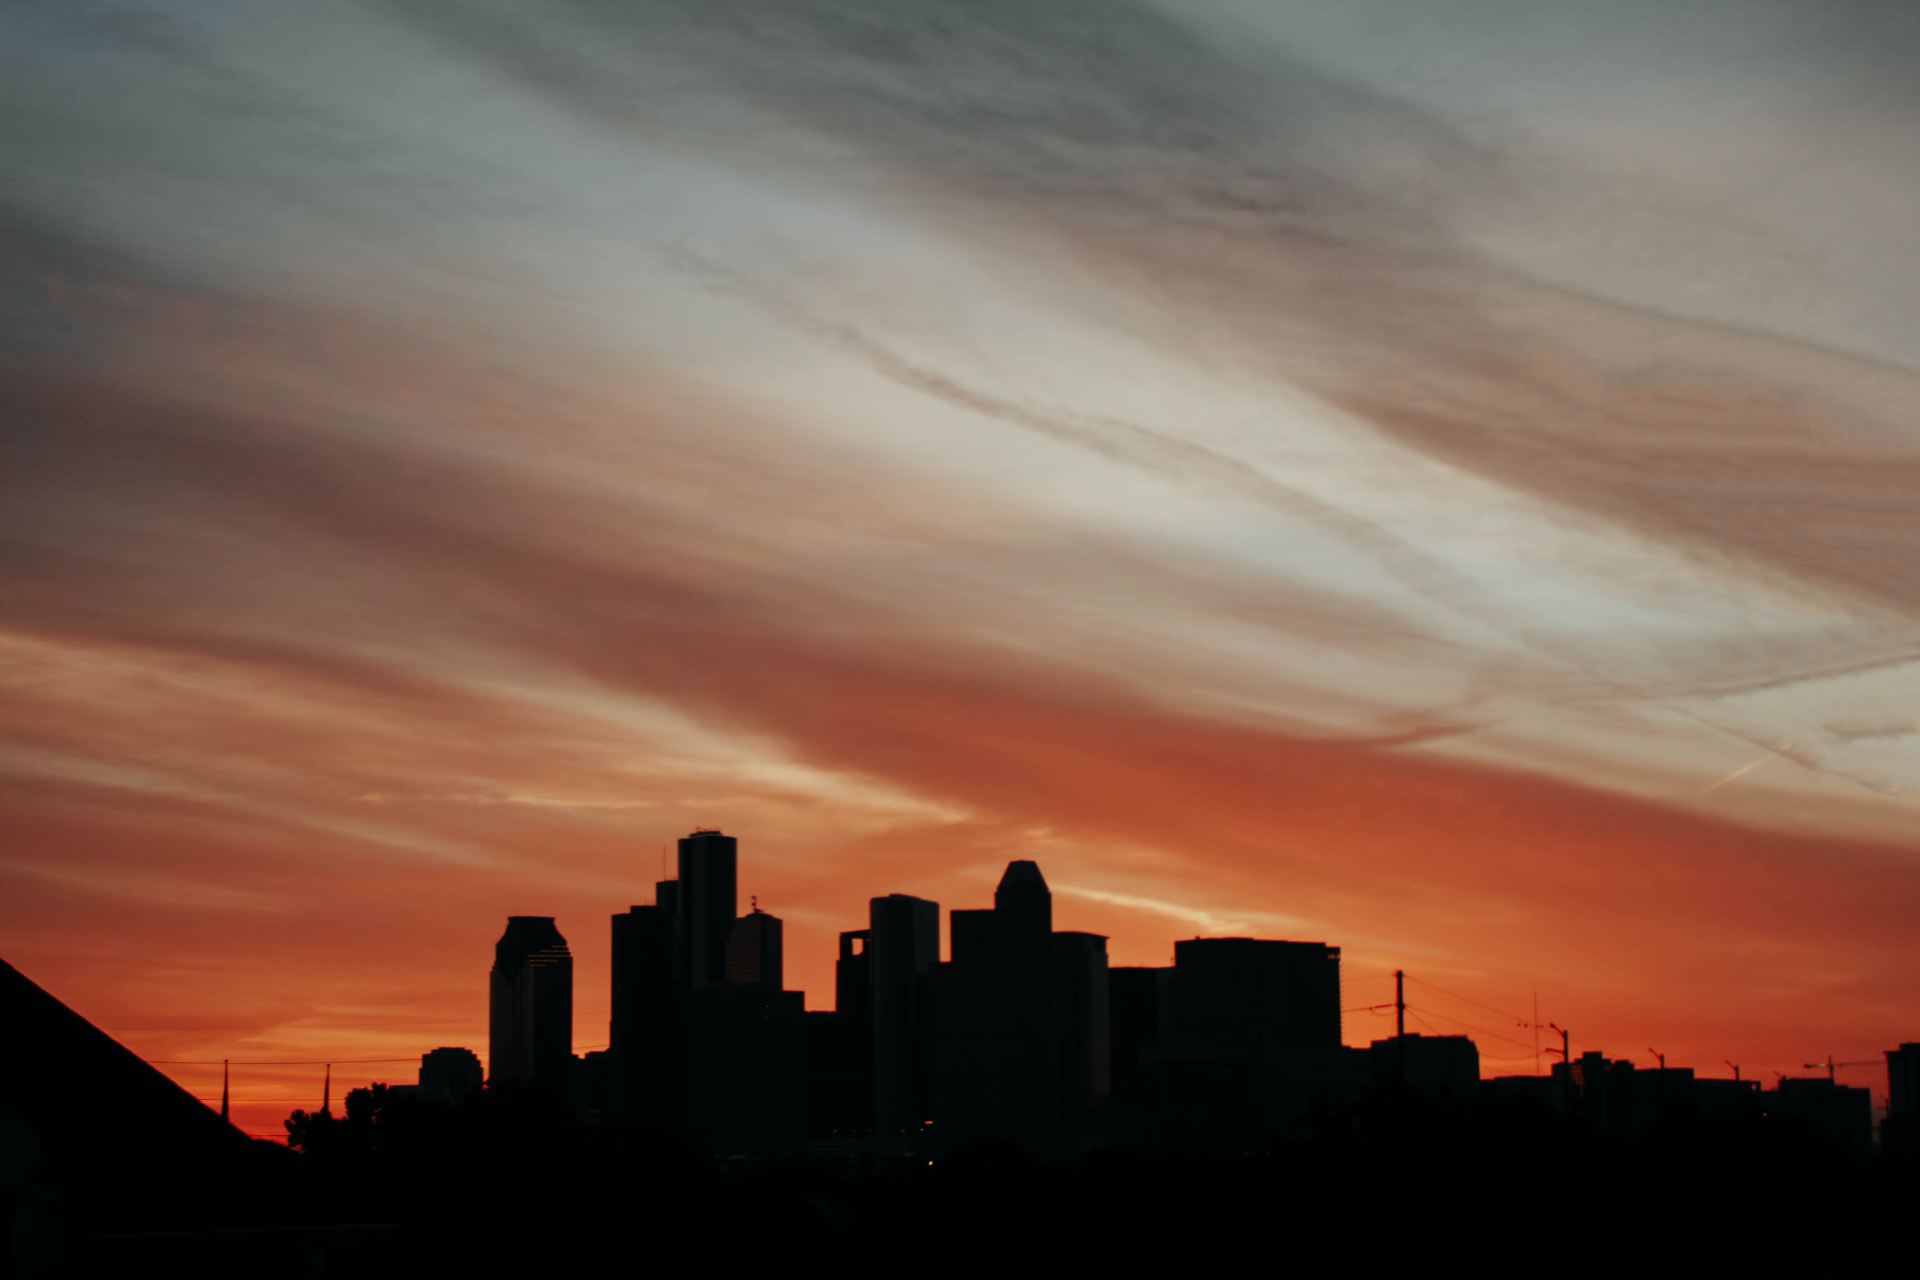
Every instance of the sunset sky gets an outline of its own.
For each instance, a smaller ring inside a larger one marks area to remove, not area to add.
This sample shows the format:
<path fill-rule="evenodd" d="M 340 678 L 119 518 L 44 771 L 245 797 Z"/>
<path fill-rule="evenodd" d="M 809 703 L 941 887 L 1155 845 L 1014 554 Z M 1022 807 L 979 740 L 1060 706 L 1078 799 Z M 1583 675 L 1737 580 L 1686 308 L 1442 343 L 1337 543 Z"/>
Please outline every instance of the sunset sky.
<path fill-rule="evenodd" d="M 486 1049 L 486 971 L 506 914 L 554 914 L 576 955 L 576 1048 L 606 1042 L 608 916 L 650 898 L 670 842 L 700 824 L 740 838 L 742 890 L 786 921 L 788 984 L 831 1007 L 833 939 L 886 891 L 980 907 L 1010 857 L 1040 861 L 1062 926 L 1108 933 L 1114 963 L 1168 964 L 1176 937 L 1241 933 L 1339 944 L 1348 1006 L 1387 1001 L 1399 965 L 1425 1029 L 1476 1034 L 1489 1074 L 1534 1070 L 1532 1000 L 1582 1048 L 1759 1078 L 1920 1038 L 1920 8 L 1904 0 L 1045 0 L 83 4 L 42 0 L 0 14 L 0 954 L 200 1095 L 218 1098 L 218 1059 L 335 1062 L 336 1095 L 442 1043 Z M 234 1068 L 239 1119 L 262 1134 L 319 1093 L 319 1066 Z M 1386 1019 L 1355 1012 L 1349 1043 L 1386 1033 Z"/>

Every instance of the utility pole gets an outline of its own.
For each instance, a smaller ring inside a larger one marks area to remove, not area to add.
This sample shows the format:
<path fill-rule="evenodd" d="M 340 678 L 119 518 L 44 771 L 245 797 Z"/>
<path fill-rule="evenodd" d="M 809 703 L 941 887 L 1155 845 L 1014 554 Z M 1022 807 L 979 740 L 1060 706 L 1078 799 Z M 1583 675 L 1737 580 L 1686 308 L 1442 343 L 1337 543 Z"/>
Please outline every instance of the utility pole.
<path fill-rule="evenodd" d="M 330 1063 L 326 1065 L 323 1081 L 323 1100 L 320 1114 L 330 1115 L 330 1073 L 331 1069 Z"/>
<path fill-rule="evenodd" d="M 1571 1113 L 1573 1098 L 1573 1077 L 1571 1071 L 1570 1044 L 1570 1032 L 1550 1021 L 1546 1026 L 1560 1035 L 1562 1043 L 1560 1049 L 1564 1066 L 1563 1093 L 1568 1110 Z"/>
<path fill-rule="evenodd" d="M 1655 1049 L 1649 1048 L 1649 1053 L 1656 1058 L 1658 1065 L 1658 1070 L 1662 1073 L 1666 1071 L 1665 1054 Z"/>
<path fill-rule="evenodd" d="M 1404 1091 L 1407 1085 L 1407 1048 L 1405 1042 L 1405 1026 L 1404 973 L 1400 968 L 1395 970 L 1395 1004 L 1396 1026 L 1395 1049 L 1400 1087 Z"/>
<path fill-rule="evenodd" d="M 220 1112 L 221 1120 L 230 1122 L 230 1060 L 223 1060 L 223 1079 Z"/>
<path fill-rule="evenodd" d="M 1730 1060 L 1723 1060 L 1725 1064 L 1732 1068 L 1734 1073 L 1734 1082 L 1737 1084 L 1741 1083 L 1742 1078 L 1740 1065 L 1735 1063 Z"/>

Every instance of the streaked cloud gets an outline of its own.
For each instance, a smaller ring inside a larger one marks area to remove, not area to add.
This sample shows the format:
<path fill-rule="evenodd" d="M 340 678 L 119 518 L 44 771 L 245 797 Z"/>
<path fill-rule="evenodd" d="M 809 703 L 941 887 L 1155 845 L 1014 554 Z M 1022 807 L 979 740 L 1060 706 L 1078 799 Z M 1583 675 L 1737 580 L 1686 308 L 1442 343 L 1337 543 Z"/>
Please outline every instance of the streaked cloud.
<path fill-rule="evenodd" d="M 1280 4 L 378 4 L 298 10 L 16 5 L 0 60 L 0 819 L 8 954 L 111 1024 L 151 1005 L 155 956 L 185 974 L 204 1030 L 135 1046 L 212 1057 L 238 1019 L 292 1057 L 479 1036 L 478 973 L 501 914 L 554 910 L 582 958 L 581 1044 L 601 1038 L 604 914 L 649 893 L 664 841 L 699 822 L 742 834 L 751 891 L 789 920 L 790 971 L 821 999 L 834 931 L 894 888 L 970 904 L 1006 857 L 1042 855 L 1067 924 L 1110 932 L 1119 961 L 1161 963 L 1175 930 L 1317 931 L 1345 944 L 1350 995 L 1410 955 L 1499 1004 L 1533 988 L 1597 1037 L 1653 1035 L 1676 1054 L 1796 1061 L 1782 1026 L 1830 1044 L 1906 1033 L 1920 877 L 1910 685 L 1920 637 L 1912 220 L 1914 19 L 1899 6 L 1749 5 L 1723 48 L 1729 6 L 1283 5 Z M 1739 1005 L 1706 1034 L 1682 1009 Z"/>

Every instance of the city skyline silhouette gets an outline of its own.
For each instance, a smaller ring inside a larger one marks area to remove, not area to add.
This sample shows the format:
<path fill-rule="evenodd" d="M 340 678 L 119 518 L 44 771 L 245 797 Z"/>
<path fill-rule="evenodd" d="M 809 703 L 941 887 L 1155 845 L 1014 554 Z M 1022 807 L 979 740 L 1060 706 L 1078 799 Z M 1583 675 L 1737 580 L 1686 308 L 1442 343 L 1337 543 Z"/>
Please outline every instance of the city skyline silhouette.
<path fill-rule="evenodd" d="M 1532 1230 L 1558 1233 L 1569 1202 L 1625 1208 L 1618 1173 L 1655 1163 L 1665 1188 L 1821 1172 L 1822 1203 L 1891 1206 L 1920 1185 L 1920 1042 L 1884 1051 L 1885 1114 L 1838 1073 L 1870 1063 L 1827 1059 L 1823 1076 L 1715 1079 L 1652 1049 L 1654 1068 L 1586 1048 L 1554 1022 L 1560 1056 L 1547 1075 L 1488 1072 L 1471 1036 L 1431 1034 L 1400 970 L 1390 1005 L 1346 1005 L 1337 944 L 1225 936 L 1178 940 L 1169 967 L 1109 966 L 1102 936 L 1055 928 L 1052 892 L 1035 860 L 1010 860 L 987 906 L 948 909 L 943 950 L 940 904 L 895 892 L 871 897 L 866 925 L 839 933 L 834 1010 L 813 1010 L 783 984 L 782 921 L 752 897 L 739 913 L 740 842 L 714 827 L 681 838 L 675 877 L 655 883 L 652 902 L 609 913 L 615 1004 L 607 1045 L 577 1053 L 572 1034 L 574 956 L 554 917 L 510 915 L 488 965 L 486 1059 L 465 1045 L 424 1048 L 416 1072 L 334 1092 L 333 1064 L 325 1064 L 320 1104 L 287 1115 L 284 1146 L 248 1137 L 229 1120 L 230 1059 L 216 1110 L 119 1044 L 10 965 L 0 965 L 0 1016 L 23 1046 L 0 1063 L 0 1146 L 12 1265 L 24 1275 L 83 1273 L 157 1258 L 217 1269 L 300 1266 L 312 1274 L 387 1274 L 457 1257 L 485 1267 L 509 1257 L 603 1259 L 615 1248 L 610 1208 L 634 1193 L 717 1228 L 748 1195 L 811 1245 L 959 1227 L 975 1215 L 1024 1219 L 1028 1230 L 1080 1230 L 1124 1197 L 1219 1218 L 1247 1196 L 1280 1195 L 1304 1211 L 1339 1212 L 1313 1170 L 1446 1166 L 1487 1177 L 1523 1158 L 1571 1161 L 1556 1200 L 1524 1197 Z M 508 1227 L 482 1217 L 470 1191 L 537 1168 L 553 1201 L 541 1217 Z M 1343 1018 L 1390 1011 L 1393 1034 L 1349 1046 Z"/>
<path fill-rule="evenodd" d="M 436 1055 L 444 1072 L 452 1056 L 484 1064 L 479 1077 L 495 1087 L 541 1074 L 574 1093 L 583 1060 L 606 1057 L 620 1046 L 624 1019 L 644 1041 L 647 1015 L 676 990 L 717 989 L 779 997 L 789 1021 L 817 1023 L 844 1010 L 862 1021 L 871 1015 L 873 996 L 856 966 L 874 927 L 840 931 L 830 1007 L 784 988 L 783 921 L 750 894 L 748 913 L 738 916 L 737 838 L 705 826 L 680 841 L 679 873 L 702 881 L 710 870 L 698 851 L 713 847 L 717 888 L 688 895 L 683 917 L 678 875 L 653 886 L 657 901 L 613 914 L 609 971 L 612 998 L 603 1036 L 584 1039 L 574 1013 L 574 955 L 554 916 L 511 915 L 496 945 L 488 990 L 459 1003 L 480 1005 L 494 1033 L 394 1057 L 356 1058 L 342 1054 L 298 1060 L 231 1057 L 153 1061 L 205 1103 L 216 1103 L 205 1081 L 218 1080 L 218 1102 L 255 1139 L 285 1140 L 284 1109 L 317 1080 L 320 1097 L 338 1099 L 375 1083 L 428 1084 Z M 1173 938 L 1166 966 L 1107 965 L 1103 936 L 1052 931 L 1052 893 L 1035 861 L 1017 858 L 1008 864 L 993 898 L 999 903 L 1022 877 L 1035 901 L 1026 910 L 1040 936 L 1096 941 L 1101 971 L 1111 974 L 1116 988 L 1102 999 L 1156 1012 L 1135 1014 L 1134 1028 L 1171 1018 L 1171 984 L 1182 952 L 1228 954 L 1233 947 L 1291 949 L 1330 957 L 1332 992 L 1320 1005 L 1327 1026 L 1309 1043 L 1363 1051 L 1392 1036 L 1473 1043 L 1472 1079 L 1554 1078 L 1565 1061 L 1667 1071 L 1666 1054 L 1654 1049 L 1608 1057 L 1609 1046 L 1564 1032 L 1551 1015 L 1502 1009 L 1400 969 L 1387 975 L 1395 999 L 1361 1004 L 1342 998 L 1338 945 L 1240 936 Z M 916 973 L 953 973 L 956 947 L 963 958 L 993 937 L 1000 910 L 942 905 L 896 892 L 873 899 L 874 921 L 919 907 Z M 1717 1066 L 1753 1087 L 1794 1079 L 1853 1085 L 1877 1077 L 1884 1087 L 1864 1089 L 1875 1126 L 1886 1113 L 1893 1085 L 1885 1056 L 1856 1050 L 1770 1070 L 1709 1057 L 1703 1079 Z M 961 985 L 979 986 L 981 970 L 1006 966 L 1006 960 L 963 963 Z M 630 958 L 649 949 L 662 970 L 650 977 Z M 680 1105 L 665 1096 L 650 1114 L 657 1123 Z M 1106 1075 L 1124 1077 L 1136 1064 L 1109 1058 Z M 387 1069 L 418 1065 L 424 1073 L 417 1082 Z M 516 998 L 506 971 L 527 974 Z M 1676 1058 L 1673 1070 L 1692 1076 L 1697 1068 Z M 1372 1069 L 1361 1063 L 1348 1069 L 1357 1081 Z M 261 1078 L 288 1081 L 260 1092 Z M 240 1067 L 240 1089 L 232 1090 L 233 1067 Z M 1416 997 L 1406 1000 L 1404 982 L 1413 983 Z"/>
<path fill-rule="evenodd" d="M 950 1239 L 1100 1240 L 1128 1262 L 1120 1225 L 1191 1230 L 1197 1258 L 1232 1224 L 1327 1246 L 1525 1230 L 1563 1255 L 1615 1224 L 1830 1228 L 1898 1201 L 1920 998 L 1920 279 L 1920 20 L 1912 0 L 619 0 L 454 0 L 288 5 L 22 0 L 0 6 L 0 949 L 25 1016 L 64 1049 L 14 1051 L 0 1219 L 122 1273 L 227 1238 L 234 1271 L 557 1271 L 548 1223 L 609 1245 L 638 1208 L 660 1240 L 878 1240 L 940 1260 Z M 1764 1175 L 1779 1207 L 1762 1225 L 1737 1189 Z M 486 1240 L 523 1222 L 512 1267 Z M 140 1098 L 119 1152 L 114 1101 Z"/>
<path fill-rule="evenodd" d="M 722 821 L 757 840 L 753 891 L 785 921 L 789 985 L 827 1007 L 838 933 L 877 884 L 942 903 L 977 901 L 1011 857 L 1045 864 L 1064 928 L 1107 936 L 1112 964 L 1163 966 L 1172 936 L 1339 937 L 1348 985 L 1382 993 L 1399 966 L 1510 1013 L 1541 1006 L 1594 1043 L 1771 1073 L 1873 1055 L 1884 1024 L 1920 1020 L 1914 636 L 1915 345 L 1911 163 L 1902 17 L 1872 5 L 1544 1 L 1524 20 L 1499 0 L 1359 0 L 1336 15 L 1286 0 L 939 5 L 746 0 L 738 23 L 679 0 L 467 16 L 451 5 L 305 9 L 279 23 L 128 1 L 126 11 L 28 3 L 7 13 L 0 91 L 17 171 L 0 214 L 0 464 L 5 951 L 157 1059 L 361 1059 L 482 1038 L 463 960 L 507 914 L 553 915 L 579 952 L 577 1043 L 607 1038 L 605 902 L 657 874 L 660 836 Z M 293 1075 L 247 1081 L 244 1097 L 312 1092 Z M 383 983 L 398 968 L 420 976 L 404 1008 Z"/>
<path fill-rule="evenodd" d="M 832 1009 L 808 1008 L 804 992 L 785 990 L 782 920 L 753 897 L 739 915 L 739 841 L 716 828 L 699 828 L 679 841 L 677 875 L 654 885 L 654 901 L 611 914 L 613 994 L 606 1040 L 577 1045 L 573 1013 L 574 954 L 552 916 L 511 915 L 495 947 L 486 996 L 491 1032 L 477 1047 L 439 1044 L 418 1054 L 419 1076 L 375 1085 L 453 1098 L 534 1088 L 577 1108 L 684 1134 L 694 1112 L 738 1109 L 741 1097 L 768 1092 L 739 1080 L 702 1103 L 686 1093 L 689 1081 L 724 1070 L 727 1060 L 779 1058 L 778 1073 L 797 1078 L 814 1070 L 807 1058 L 831 1059 L 843 1096 L 825 1104 L 793 1095 L 790 1140 L 798 1153 L 799 1115 L 824 1104 L 835 1118 L 806 1136 L 917 1134 L 938 1112 L 969 1138 L 1016 1138 L 1046 1150 L 1078 1127 L 1078 1117 L 1124 1093 L 1141 1072 L 1143 1049 L 1318 1050 L 1346 1063 L 1316 1070 L 1344 1077 L 1325 1097 L 1348 1102 L 1411 1059 L 1447 1092 L 1525 1093 L 1563 1105 L 1600 1075 L 1651 1067 L 1662 1086 L 1757 1099 L 1823 1083 L 1821 1076 L 1773 1071 L 1771 1082 L 1723 1059 L 1726 1081 L 1676 1061 L 1670 1068 L 1665 1053 L 1611 1057 L 1556 1023 L 1505 1012 L 1396 969 L 1393 1000 L 1355 1005 L 1343 997 L 1339 946 L 1291 939 L 1198 936 L 1174 941 L 1167 967 L 1109 966 L 1101 935 L 1053 930 L 1053 898 L 1039 865 L 1024 858 L 1008 862 L 989 908 L 953 907 L 899 893 L 874 896 L 866 928 L 840 931 Z M 1866 1150 L 1897 1094 L 1910 1107 L 1912 1056 L 1803 1062 L 1803 1072 L 1824 1068 L 1824 1083 L 1843 1093 L 1849 1149 Z M 248 1067 L 323 1066 L 321 1103 L 366 1089 L 352 1082 L 413 1059 L 344 1060 L 339 1093 L 333 1092 L 334 1061 L 238 1061 Z M 781 1048 L 701 1047 L 744 1012 L 787 1028 Z M 1861 1070 L 1883 1072 L 1888 1086 L 1878 1094 L 1840 1079 Z M 233 1100 L 232 1058 L 218 1060 L 224 1119 Z M 1530 1072 L 1501 1069 L 1535 1032 Z M 1479 1026 L 1434 1008 L 1429 999 L 1478 1009 Z M 768 1123 L 766 1117 L 733 1129 L 734 1139 Z M 240 1093 L 242 1108 L 280 1105 Z M 161 1067 L 215 1066 L 215 1061 L 161 1062 Z M 1393 1018 L 1372 1036 L 1366 1018 Z M 281 1129 L 251 1130 L 254 1137 L 277 1138 Z"/>

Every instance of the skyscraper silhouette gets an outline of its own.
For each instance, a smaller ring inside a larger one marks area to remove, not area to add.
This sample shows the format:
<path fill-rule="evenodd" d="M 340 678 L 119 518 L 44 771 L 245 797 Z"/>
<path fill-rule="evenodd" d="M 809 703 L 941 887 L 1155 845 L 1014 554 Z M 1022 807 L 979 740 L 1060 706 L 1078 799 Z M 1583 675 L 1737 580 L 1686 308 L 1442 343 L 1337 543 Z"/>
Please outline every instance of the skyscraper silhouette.
<path fill-rule="evenodd" d="M 760 991 L 778 992 L 783 989 L 783 923 L 780 918 L 755 907 L 748 914 L 735 921 L 727 940 L 725 978 L 730 985 Z"/>
<path fill-rule="evenodd" d="M 810 1137 L 839 1142 L 871 1133 L 874 1117 L 872 1086 L 874 1062 L 870 930 L 841 931 L 835 973 L 835 1007 L 832 1012 L 807 1014 L 808 1121 Z"/>
<path fill-rule="evenodd" d="M 608 1042 L 615 1053 L 636 1052 L 645 1041 L 658 1035 L 662 1024 L 670 1017 L 675 984 L 675 923 L 670 906 L 637 904 L 611 918 L 611 1011 Z"/>
<path fill-rule="evenodd" d="M 1168 967 L 1138 967 L 1122 966 L 1109 969 L 1110 1046 L 1112 1091 L 1116 1097 L 1125 1098 L 1136 1088 L 1144 1055 L 1172 1038 L 1172 969 Z"/>
<path fill-rule="evenodd" d="M 491 973 L 489 1081 L 495 1087 L 528 1087 L 561 1090 L 567 1086 L 571 1060 L 572 956 L 552 917 L 512 916 L 498 944 Z"/>
<path fill-rule="evenodd" d="M 874 1125 L 876 1136 L 918 1131 L 926 1115 L 924 1089 L 926 1049 L 926 976 L 938 959 L 938 903 L 906 895 L 895 894 L 871 899 L 867 955 L 872 984 Z"/>
<path fill-rule="evenodd" d="M 779 918 L 757 908 L 736 920 L 737 842 L 719 831 L 702 829 L 679 841 L 679 879 L 657 883 L 655 904 L 634 906 L 612 918 L 612 1002 L 604 1109 L 630 1122 L 673 1132 L 696 1149 L 718 1154 L 792 1155 L 804 1140 L 806 1019 L 803 993 L 783 991 L 783 926 Z"/>
<path fill-rule="evenodd" d="M 678 841 L 678 886 L 675 901 L 677 941 L 683 959 L 679 971 L 685 986 L 698 990 L 720 985 L 726 982 L 726 946 L 737 915 L 737 841 L 716 830 L 699 829 Z"/>
<path fill-rule="evenodd" d="M 609 1030 L 613 1096 L 605 1101 L 613 1111 L 632 1121 L 669 1126 L 681 1108 L 680 1074 L 684 1000 L 676 980 L 678 924 L 674 912 L 677 884 L 670 880 L 657 885 L 655 905 L 635 905 L 611 918 L 611 1012 Z"/>
<path fill-rule="evenodd" d="M 1052 932 L 1052 895 L 1037 865 L 1029 860 L 1010 861 L 997 887 L 992 910 L 955 910 L 950 917 L 952 960 L 937 971 L 931 985 L 931 1091 L 938 1138 L 944 1145 L 981 1134 L 1039 1150 L 1072 1140 L 1090 1106 L 1110 1092 L 1106 939 L 1094 934 Z"/>
<path fill-rule="evenodd" d="M 1897 1049 L 1885 1051 L 1887 1062 L 1889 1083 L 1887 1096 L 1889 1117 L 1909 1121 L 1920 1120 L 1920 1043 L 1901 1043 Z"/>
<path fill-rule="evenodd" d="M 866 929 L 840 932 L 836 965 L 836 1012 L 851 1019 L 867 1029 L 863 1034 L 870 1034 L 872 1014 L 871 931 Z"/>
<path fill-rule="evenodd" d="M 1888 1074 L 1887 1111 L 1882 1130 L 1885 1149 L 1895 1156 L 1908 1157 L 1920 1152 L 1920 1043 L 1908 1042 L 1885 1052 Z"/>
<path fill-rule="evenodd" d="M 1009 862 L 996 888 L 994 911 L 1012 933 L 1034 936 L 1046 935 L 1052 931 L 1052 905 L 1051 892 L 1036 862 L 1029 860 L 1015 860 Z"/>
<path fill-rule="evenodd" d="M 1072 1137 L 1090 1108 L 1111 1095 L 1110 991 L 1106 936 L 1083 932 L 1057 932 L 1051 935 L 1053 1061 L 1055 1073 L 1055 1135 Z"/>

